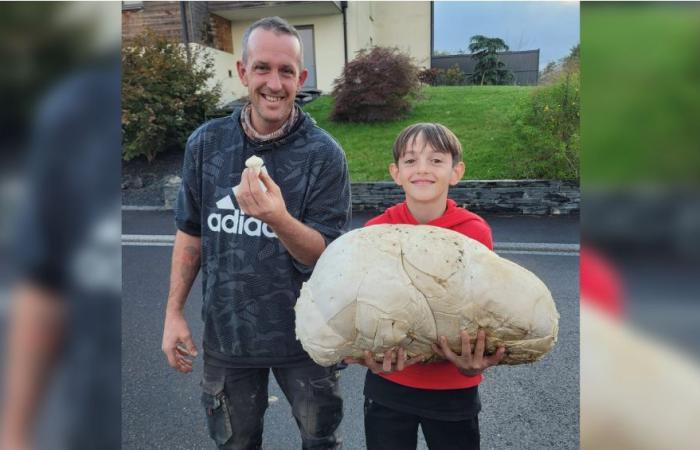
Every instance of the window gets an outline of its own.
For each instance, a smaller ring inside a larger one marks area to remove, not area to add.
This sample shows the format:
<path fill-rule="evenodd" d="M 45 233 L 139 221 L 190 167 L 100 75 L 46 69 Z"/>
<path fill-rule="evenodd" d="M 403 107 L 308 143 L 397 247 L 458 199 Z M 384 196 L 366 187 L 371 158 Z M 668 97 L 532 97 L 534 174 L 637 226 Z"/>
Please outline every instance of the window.
<path fill-rule="evenodd" d="M 314 25 L 300 25 L 295 27 L 298 31 L 301 37 L 303 49 L 303 62 L 304 66 L 308 71 L 308 76 L 303 87 L 308 88 L 317 88 L 315 53 L 314 32 Z"/>

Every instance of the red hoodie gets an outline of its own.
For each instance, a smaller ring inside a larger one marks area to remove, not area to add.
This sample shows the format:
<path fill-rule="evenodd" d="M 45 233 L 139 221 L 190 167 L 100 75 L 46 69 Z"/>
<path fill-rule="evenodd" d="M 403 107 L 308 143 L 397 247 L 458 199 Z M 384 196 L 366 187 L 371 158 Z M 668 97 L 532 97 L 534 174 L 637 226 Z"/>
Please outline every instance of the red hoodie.
<path fill-rule="evenodd" d="M 428 364 L 414 364 L 401 371 L 388 374 L 378 374 L 383 378 L 405 386 L 422 389 L 435 390 L 466 389 L 477 385 L 484 379 L 482 375 L 471 377 L 462 375 L 449 360 Z M 465 209 L 458 207 L 453 200 L 447 199 L 447 208 L 442 216 L 426 224 L 451 229 L 480 242 L 490 249 L 493 249 L 491 230 L 483 218 Z M 409 210 L 407 204 L 403 202 L 387 209 L 384 213 L 368 221 L 365 226 L 381 224 L 419 224 Z"/>
<path fill-rule="evenodd" d="M 581 245 L 579 258 L 580 276 L 580 292 L 581 302 L 598 308 L 612 317 L 622 319 L 624 315 L 623 287 L 619 275 L 611 264 L 604 257 L 595 250 L 585 245 Z"/>

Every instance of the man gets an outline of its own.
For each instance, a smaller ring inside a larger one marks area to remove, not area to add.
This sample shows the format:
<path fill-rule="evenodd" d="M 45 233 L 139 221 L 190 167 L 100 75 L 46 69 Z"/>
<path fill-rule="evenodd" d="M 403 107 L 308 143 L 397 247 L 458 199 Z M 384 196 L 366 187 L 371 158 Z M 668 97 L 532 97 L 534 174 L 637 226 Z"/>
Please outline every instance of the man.
<path fill-rule="evenodd" d="M 121 255 L 119 242 L 120 220 L 119 195 L 120 129 L 119 125 L 120 73 L 117 58 L 113 57 L 84 71 L 78 71 L 56 83 L 41 101 L 34 121 L 27 167 L 27 190 L 20 200 L 9 247 L 11 258 L 3 261 L 13 274 L 12 300 L 3 332 L 7 340 L 3 364 L 3 391 L 0 403 L 0 450 L 28 450 L 45 446 L 55 449 L 119 449 L 121 441 L 119 422 L 121 416 L 120 367 Z"/>
<path fill-rule="evenodd" d="M 259 449 L 262 445 L 263 417 L 268 401 L 267 387 L 270 368 L 290 404 L 300 431 L 304 449 L 341 448 L 335 433 L 342 417 L 342 401 L 339 395 L 336 367 L 324 368 L 313 363 L 295 338 L 293 309 L 301 287 L 321 253 L 348 226 L 350 210 L 347 162 L 340 146 L 293 103 L 308 74 L 302 66 L 302 46 L 298 32 L 284 20 L 276 17 L 258 20 L 244 33 L 242 60 L 237 62 L 238 75 L 249 94 L 249 102 L 229 117 L 213 120 L 198 128 L 188 140 L 176 213 L 177 230 L 172 260 L 170 289 L 164 324 L 163 349 L 172 368 L 188 374 L 197 351 L 182 311 L 197 272 L 202 268 L 204 337 L 204 367 L 202 403 L 205 409 L 210 434 L 220 449 Z M 244 166 L 246 160 L 254 155 L 263 159 L 266 169 L 258 174 Z"/>

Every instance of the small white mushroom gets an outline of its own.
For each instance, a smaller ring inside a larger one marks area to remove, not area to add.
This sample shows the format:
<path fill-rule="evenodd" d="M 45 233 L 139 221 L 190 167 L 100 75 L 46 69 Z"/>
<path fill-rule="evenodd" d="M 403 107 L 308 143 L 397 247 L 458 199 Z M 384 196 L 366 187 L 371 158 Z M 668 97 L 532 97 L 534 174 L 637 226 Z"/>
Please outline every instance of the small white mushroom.
<path fill-rule="evenodd" d="M 255 155 L 252 156 L 246 160 L 245 164 L 247 168 L 254 170 L 257 175 L 259 175 L 261 170 L 263 167 L 264 163 L 263 159 Z"/>
<path fill-rule="evenodd" d="M 254 171 L 258 177 L 261 172 L 268 173 L 264 165 L 264 160 L 256 155 L 253 155 L 245 161 L 246 167 Z M 267 188 L 261 180 L 259 182 L 260 187 L 263 192 L 267 192 Z M 239 188 L 239 184 L 233 188 L 234 195 L 236 195 Z"/>

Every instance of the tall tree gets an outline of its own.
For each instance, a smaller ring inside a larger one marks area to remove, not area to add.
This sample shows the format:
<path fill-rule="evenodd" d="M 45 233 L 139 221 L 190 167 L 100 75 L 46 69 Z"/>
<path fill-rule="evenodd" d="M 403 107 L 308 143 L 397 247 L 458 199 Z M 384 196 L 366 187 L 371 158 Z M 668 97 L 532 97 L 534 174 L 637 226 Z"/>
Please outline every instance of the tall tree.
<path fill-rule="evenodd" d="M 570 71 L 578 70 L 580 66 L 580 43 L 570 49 L 570 54 L 563 58 L 562 63 L 565 70 Z"/>
<path fill-rule="evenodd" d="M 505 64 L 498 59 L 497 52 L 510 50 L 508 46 L 501 38 L 491 38 L 481 35 L 475 35 L 470 38 L 469 50 L 472 54 L 472 58 L 477 60 L 472 78 L 473 83 L 482 85 L 487 84 L 494 84 L 499 85 L 511 83 L 513 77 L 511 72 L 505 68 Z"/>

